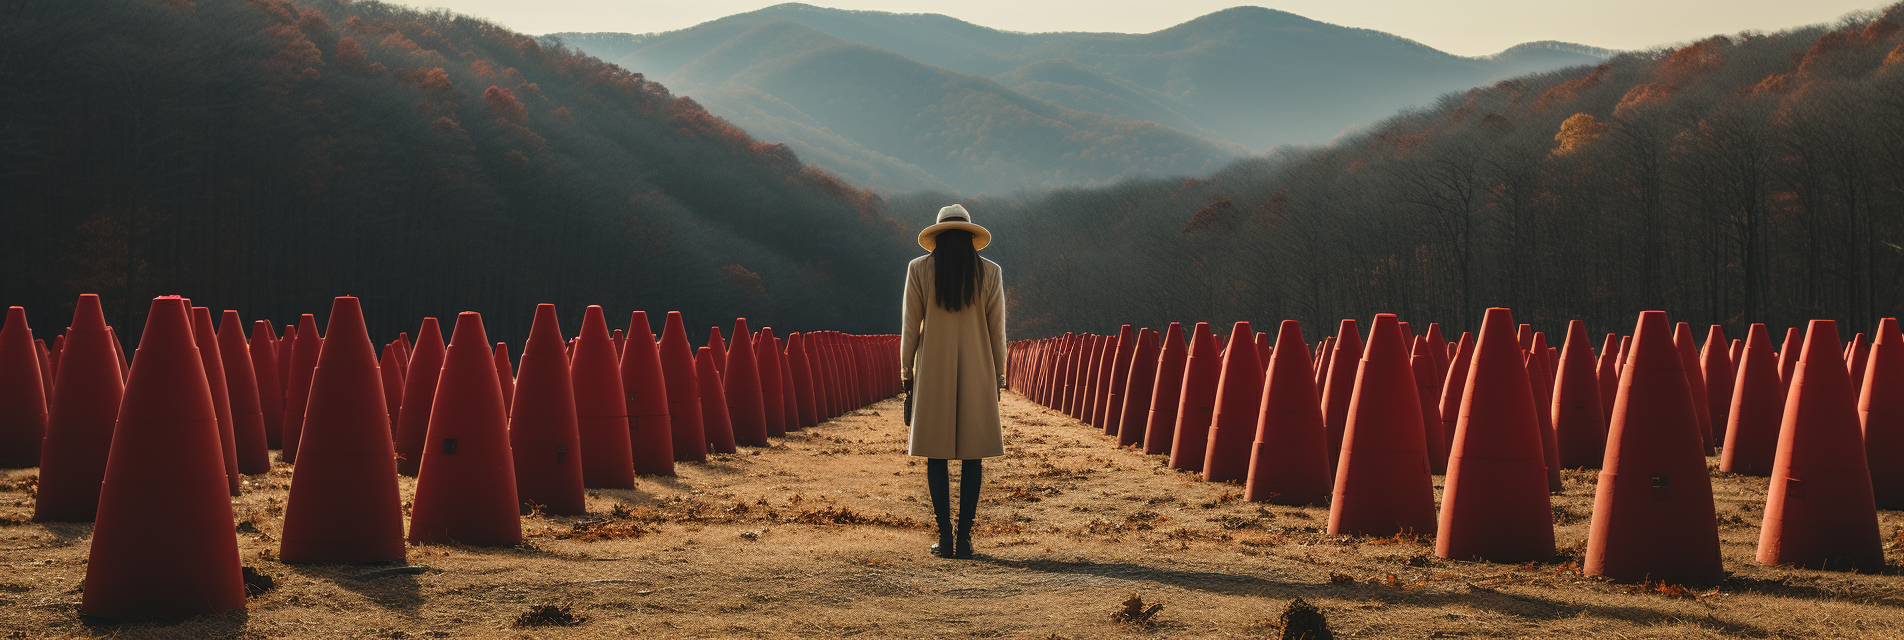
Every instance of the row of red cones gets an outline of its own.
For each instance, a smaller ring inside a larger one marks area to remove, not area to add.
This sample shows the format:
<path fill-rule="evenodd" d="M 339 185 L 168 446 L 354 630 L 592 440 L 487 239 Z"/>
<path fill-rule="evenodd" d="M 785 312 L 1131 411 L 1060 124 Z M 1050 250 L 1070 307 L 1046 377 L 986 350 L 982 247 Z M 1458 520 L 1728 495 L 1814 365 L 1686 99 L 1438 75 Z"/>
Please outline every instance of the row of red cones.
<path fill-rule="evenodd" d="M 1169 456 L 1172 468 L 1201 473 L 1206 480 L 1244 483 L 1246 500 L 1290 504 L 1330 504 L 1330 533 L 1383 535 L 1434 530 L 1439 556 L 1523 563 L 1555 555 L 1549 492 L 1559 490 L 1560 467 L 1601 467 L 1585 571 L 1626 580 L 1711 581 L 1722 573 L 1707 462 L 1717 423 L 1726 471 L 1772 476 L 1758 558 L 1762 563 L 1881 567 L 1875 511 L 1891 491 L 1904 490 L 1904 477 L 1882 463 L 1904 456 L 1904 342 L 1895 319 L 1885 319 L 1869 348 L 1858 338 L 1843 350 L 1833 321 L 1814 320 L 1804 338 L 1789 333 L 1782 357 L 1773 355 L 1763 324 L 1730 345 L 1715 326 L 1702 353 L 1684 322 L 1671 328 L 1663 312 L 1643 312 L 1630 338 L 1609 337 L 1596 357 L 1582 322 L 1574 320 L 1559 351 L 1499 308 L 1488 310 L 1480 335 L 1445 343 L 1436 324 L 1418 337 L 1392 314 L 1377 315 L 1365 345 L 1353 319 L 1311 353 L 1295 321 L 1284 321 L 1274 344 L 1239 321 L 1222 349 L 1207 324 L 1198 323 L 1187 345 L 1176 322 L 1163 333 L 1123 326 L 1118 336 L 1074 335 L 1012 343 L 1011 385 L 1022 394 L 1116 436 L 1119 444 Z M 1437 513 L 1431 476 L 1446 473 L 1444 495 Z"/>

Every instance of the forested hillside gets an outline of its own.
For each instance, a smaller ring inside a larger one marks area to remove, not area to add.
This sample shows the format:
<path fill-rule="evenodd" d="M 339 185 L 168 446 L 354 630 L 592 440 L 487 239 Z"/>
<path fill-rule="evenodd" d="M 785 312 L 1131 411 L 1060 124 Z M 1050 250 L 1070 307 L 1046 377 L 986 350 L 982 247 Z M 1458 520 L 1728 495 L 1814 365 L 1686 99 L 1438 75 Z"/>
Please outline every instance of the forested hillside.
<path fill-rule="evenodd" d="M 1710 38 L 1682 48 L 1622 55 L 1596 67 L 1522 77 L 1449 96 L 1430 108 L 1405 112 L 1334 146 L 1244 161 L 1202 179 L 1132 181 L 1109 189 L 1059 191 L 1028 198 L 978 198 L 966 204 L 996 234 L 990 256 L 1004 265 L 1010 281 L 1014 337 L 1038 337 L 1074 330 L 1108 331 L 1106 318 L 1158 326 L 1174 320 L 1303 320 L 1313 338 L 1342 318 L 1385 312 L 1472 329 L 1487 305 L 1513 306 L 1518 320 L 1552 328 L 1570 318 L 1587 318 L 1593 331 L 1626 331 L 1639 309 L 1663 309 L 1696 326 L 1712 321 L 1740 333 L 1748 321 L 1800 327 L 1808 318 L 1834 318 L 1867 332 L 1880 316 L 1904 313 L 1904 4 L 1829 26 Z M 923 194 L 892 209 L 921 212 L 946 195 Z"/>
<path fill-rule="evenodd" d="M 415 327 L 379 324 L 471 309 L 488 312 L 495 335 L 524 335 L 535 302 L 562 302 L 565 322 L 578 324 L 581 304 L 688 313 L 690 324 L 704 326 L 746 315 L 759 327 L 885 330 L 911 234 L 883 214 L 878 199 L 807 166 L 785 146 L 761 142 L 640 75 L 469 17 L 342 0 L 0 0 L 0 301 L 26 305 L 37 328 L 63 327 L 78 292 L 102 293 L 113 324 L 140 327 L 147 297 L 175 293 L 285 324 L 298 312 L 327 310 L 331 295 L 360 295 L 378 336 Z"/>

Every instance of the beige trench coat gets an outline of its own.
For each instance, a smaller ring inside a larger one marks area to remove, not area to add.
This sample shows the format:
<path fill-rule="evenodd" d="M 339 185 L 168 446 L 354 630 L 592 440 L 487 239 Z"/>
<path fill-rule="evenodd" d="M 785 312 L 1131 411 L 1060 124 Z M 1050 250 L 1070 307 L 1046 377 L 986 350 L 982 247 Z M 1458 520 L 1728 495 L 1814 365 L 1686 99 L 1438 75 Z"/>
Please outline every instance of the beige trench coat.
<path fill-rule="evenodd" d="M 912 260 L 908 267 L 900 345 L 902 378 L 913 380 L 913 415 L 909 451 L 912 456 L 945 459 L 975 459 L 1003 455 L 998 397 L 999 382 L 1006 370 L 1005 305 L 1001 269 L 996 263 L 981 259 L 983 279 L 974 304 L 955 313 L 947 311 L 936 304 L 933 258 L 929 255 Z"/>

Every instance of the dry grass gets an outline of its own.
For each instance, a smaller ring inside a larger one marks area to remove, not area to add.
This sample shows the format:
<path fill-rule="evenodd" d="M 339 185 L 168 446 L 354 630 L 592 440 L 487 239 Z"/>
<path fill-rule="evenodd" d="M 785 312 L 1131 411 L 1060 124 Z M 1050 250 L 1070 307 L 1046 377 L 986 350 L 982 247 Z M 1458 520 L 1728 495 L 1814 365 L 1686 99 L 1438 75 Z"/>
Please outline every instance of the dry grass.
<path fill-rule="evenodd" d="M 1237 486 L 1202 483 L 1061 416 L 1009 394 L 1006 399 L 1008 456 L 988 461 L 974 560 L 945 560 L 927 556 L 932 520 L 920 463 L 904 455 L 906 435 L 894 400 L 774 442 L 773 446 L 679 467 L 677 478 L 642 478 L 638 489 L 596 491 L 584 517 L 526 516 L 524 546 L 502 549 L 433 545 L 411 547 L 410 566 L 283 565 L 274 559 L 290 469 L 251 479 L 245 496 L 233 500 L 244 561 L 275 580 L 244 613 L 166 624 L 108 625 L 77 617 L 91 526 L 29 523 L 33 469 L 0 474 L 0 635 L 146 637 L 589 637 L 930 638 L 1281 637 L 1283 614 L 1297 597 L 1319 609 L 1337 637 L 1904 637 L 1904 577 L 1767 567 L 1752 562 L 1766 481 L 1724 474 L 1714 477 L 1729 579 L 1717 585 L 1621 585 L 1578 575 L 1591 510 L 1593 472 L 1569 472 L 1554 509 L 1561 552 L 1552 562 L 1506 565 L 1434 558 L 1430 533 L 1374 538 L 1328 536 L 1326 508 L 1269 506 L 1243 502 Z M 1110 621 L 1133 595 L 1169 605 L 1141 624 Z M 528 611 L 534 620 L 581 620 L 574 626 L 513 626 Z M 1904 515 L 1881 512 L 1886 534 L 1904 533 Z M 1904 558 L 1895 539 L 1886 547 L 1893 564 Z"/>

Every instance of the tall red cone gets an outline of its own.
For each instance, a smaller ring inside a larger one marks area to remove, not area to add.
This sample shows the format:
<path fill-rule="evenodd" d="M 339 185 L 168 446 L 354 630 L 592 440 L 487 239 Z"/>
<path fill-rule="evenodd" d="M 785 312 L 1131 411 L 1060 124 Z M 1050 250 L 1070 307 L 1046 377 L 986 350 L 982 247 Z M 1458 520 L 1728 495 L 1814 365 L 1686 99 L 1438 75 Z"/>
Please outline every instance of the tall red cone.
<path fill-rule="evenodd" d="M 281 442 L 284 408 L 283 386 L 278 377 L 278 342 L 271 324 L 268 320 L 258 320 L 253 323 L 249 352 L 257 382 L 260 407 L 264 423 L 265 436 L 268 449 L 281 448 Z"/>
<path fill-rule="evenodd" d="M 1313 366 L 1297 320 L 1283 320 L 1271 357 L 1261 398 L 1245 493 L 1246 501 L 1284 504 L 1316 504 L 1328 497 L 1333 489 L 1327 459 L 1327 435 L 1314 386 Z"/>
<path fill-rule="evenodd" d="M 695 350 L 688 343 L 681 314 L 677 311 L 670 311 L 666 316 L 661 340 L 657 347 L 667 391 L 672 443 L 675 461 L 706 462 L 709 438 L 705 431 L 703 399 L 698 378 Z"/>
<path fill-rule="evenodd" d="M 774 347 L 779 356 L 783 388 L 783 415 L 785 419 L 785 426 L 788 431 L 797 430 L 802 427 L 792 366 L 791 349 L 788 348 L 791 343 L 791 335 L 784 341 L 776 336 Z M 898 356 L 894 353 L 891 361 L 896 362 Z M 895 387 L 900 383 L 894 382 Z M 894 380 L 898 380 L 895 373 Z"/>
<path fill-rule="evenodd" d="M 1430 323 L 1428 328 L 1424 335 L 1430 347 L 1431 353 L 1435 359 L 1437 375 L 1434 386 L 1437 396 L 1437 409 L 1439 409 L 1439 395 L 1443 380 L 1447 375 L 1450 365 L 1451 357 L 1447 349 L 1448 345 L 1438 323 Z"/>
<path fill-rule="evenodd" d="M 1181 323 L 1172 322 L 1160 338 L 1161 342 L 1146 423 L 1143 447 L 1145 454 L 1170 454 L 1175 438 L 1175 430 L 1188 348 L 1186 346 Z"/>
<path fill-rule="evenodd" d="M 817 425 L 819 421 L 818 408 L 816 404 L 811 363 L 808 356 L 807 334 L 795 332 L 788 336 L 788 347 L 787 354 L 794 381 L 800 426 L 804 427 Z"/>
<path fill-rule="evenodd" d="M 1085 386 L 1080 393 L 1081 402 L 1078 409 L 1080 420 L 1089 425 L 1102 428 L 1097 412 L 1101 404 L 1101 396 L 1104 386 L 1102 382 L 1115 355 L 1115 340 L 1107 336 L 1103 336 L 1093 343 L 1093 350 L 1085 380 Z"/>
<path fill-rule="evenodd" d="M 380 361 L 379 368 L 385 390 L 386 406 L 392 431 L 393 443 L 395 435 L 395 426 L 399 419 L 404 383 L 404 369 L 400 357 L 401 343 L 394 342 L 384 347 Z"/>
<path fill-rule="evenodd" d="M 497 342 L 492 353 L 506 412 L 512 411 L 513 405 L 515 378 L 508 348 L 505 342 Z"/>
<path fill-rule="evenodd" d="M 1446 443 L 1441 453 L 1441 459 L 1435 467 L 1441 469 L 1445 473 L 1452 450 L 1462 403 L 1464 399 L 1474 346 L 1473 332 L 1463 332 L 1458 342 L 1451 346 L 1454 350 L 1448 370 L 1444 376 L 1437 406 L 1442 423 L 1442 429 Z"/>
<path fill-rule="evenodd" d="M 195 347 L 185 300 L 175 296 L 154 299 L 127 383 L 101 488 L 80 610 L 81 615 L 118 619 L 175 618 L 245 608 L 246 602 L 216 416 L 202 362 Z"/>
<path fill-rule="evenodd" d="M 301 436 L 301 430 L 308 403 L 310 380 L 321 350 L 322 338 L 316 327 L 314 314 L 302 314 L 297 332 L 296 342 L 292 350 L 292 357 L 286 394 L 286 404 L 281 459 L 287 463 L 294 463 Z"/>
<path fill-rule="evenodd" d="M 1228 347 L 1223 356 L 1210 428 L 1206 437 L 1205 459 L 1202 465 L 1205 479 L 1213 482 L 1246 481 L 1249 473 L 1251 447 L 1259 420 L 1265 370 L 1254 344 L 1254 332 L 1247 321 L 1238 321 L 1234 326 Z"/>
<path fill-rule="evenodd" d="M 1207 432 L 1212 419 L 1221 367 L 1218 344 L 1207 323 L 1199 322 L 1195 327 L 1185 364 L 1177 410 L 1177 417 L 1169 464 L 1174 469 L 1201 472 L 1207 449 Z"/>
<path fill-rule="evenodd" d="M 1436 554 L 1443 558 L 1465 559 L 1478 557 L 1497 562 L 1522 562 L 1548 559 L 1554 555 L 1553 519 L 1534 399 L 1521 358 L 1511 312 L 1504 308 L 1489 308 L 1467 370 L 1461 373 L 1466 387 L 1460 407 L 1451 448 L 1436 541 Z"/>
<path fill-rule="evenodd" d="M 42 398 L 50 400 L 52 393 L 52 386 L 54 382 L 52 363 L 53 354 L 42 339 L 34 339 L 34 348 L 37 364 L 41 372 L 42 392 Z"/>
<path fill-rule="evenodd" d="M 1743 361 L 1743 354 L 1745 346 L 1742 340 L 1735 338 L 1732 339 L 1729 351 L 1730 359 L 1734 364 L 1735 368 L 1735 380 L 1737 368 Z"/>
<path fill-rule="evenodd" d="M 724 341 L 719 326 L 710 327 L 710 336 L 706 345 L 711 351 L 711 355 L 714 359 L 715 369 L 725 389 L 725 378 L 727 374 L 728 346 Z"/>
<path fill-rule="evenodd" d="M 1778 352 L 1780 377 L 1781 381 L 1781 397 L 1787 396 L 1804 343 L 1804 338 L 1798 327 L 1789 327 Z"/>
<path fill-rule="evenodd" d="M 1335 336 L 1326 336 L 1316 351 L 1316 371 L 1313 373 L 1319 399 L 1324 392 L 1331 371 L 1334 354 Z"/>
<path fill-rule="evenodd" d="M 581 333 L 574 347 L 570 367 L 580 441 L 584 483 L 586 487 L 623 489 L 635 487 L 626 396 L 620 377 L 619 361 L 600 306 L 591 305 L 586 308 Z"/>
<path fill-rule="evenodd" d="M 1117 442 L 1119 447 L 1143 446 L 1148 428 L 1148 419 L 1154 394 L 1159 356 L 1159 346 L 1156 331 L 1146 328 L 1140 332 L 1132 355 L 1123 396 L 1122 408 L 1118 420 L 1119 427 Z"/>
<path fill-rule="evenodd" d="M 633 311 L 623 348 L 620 365 L 627 407 L 630 414 L 630 439 L 634 471 L 640 475 L 673 476 L 675 455 L 668 389 L 657 343 L 645 311 Z"/>
<path fill-rule="evenodd" d="M 1633 334 L 1633 343 L 1619 391 L 1599 479 L 1584 566 L 1585 573 L 1624 581 L 1655 580 L 1671 583 L 1708 583 L 1723 576 L 1712 493 L 1694 411 L 1697 407 L 1681 354 L 1663 311 L 1642 311 Z"/>
<path fill-rule="evenodd" d="M 288 408 L 289 400 L 290 368 L 294 355 L 297 324 L 286 324 L 281 339 L 276 341 L 276 348 L 279 371 L 278 380 L 281 387 L 279 394 L 285 398 L 286 409 Z"/>
<path fill-rule="evenodd" d="M 9 307 L 4 327 L 0 327 L 0 468 L 29 468 L 39 466 L 42 447 L 47 425 L 47 406 L 46 389 L 39 355 L 22 306 Z"/>
<path fill-rule="evenodd" d="M 771 327 L 763 327 L 758 334 L 754 349 L 762 399 L 765 432 L 768 437 L 784 436 L 787 429 L 784 399 L 784 382 L 781 377 L 780 354 L 775 345 L 776 340 Z"/>
<path fill-rule="evenodd" d="M 1855 568 L 1875 571 L 1885 564 L 1875 508 L 1872 479 L 1867 466 L 1855 398 L 1844 363 L 1835 321 L 1812 319 L 1790 383 L 1762 526 L 1757 561 L 1767 564 L 1793 564 L 1816 568 Z"/>
<path fill-rule="evenodd" d="M 1526 353 L 1524 363 L 1530 383 L 1536 409 L 1536 418 L 1542 440 L 1545 470 L 1550 492 L 1557 493 L 1564 489 L 1560 473 L 1557 441 L 1551 419 L 1551 394 L 1548 388 L 1551 380 L 1545 356 L 1547 349 L 1544 332 L 1533 332 L 1526 338 L 1526 344 L 1530 345 Z M 1522 324 L 1524 329 L 1530 325 Z"/>
<path fill-rule="evenodd" d="M 1765 325 L 1754 323 L 1749 329 L 1734 382 L 1732 404 L 1728 407 L 1725 445 L 1721 452 L 1720 471 L 1762 477 L 1771 475 L 1778 445 L 1785 400 L 1777 358 L 1774 354 Z"/>
<path fill-rule="evenodd" d="M 1706 455 L 1713 455 L 1717 453 L 1712 424 L 1709 401 L 1705 388 L 1704 378 L 1700 371 L 1697 345 L 1691 333 L 1689 323 L 1677 323 L 1674 333 L 1675 346 L 1681 357 L 1683 369 L 1695 404 L 1694 414 L 1699 424 Z"/>
<path fill-rule="evenodd" d="M 1428 456 L 1430 472 L 1435 475 L 1445 474 L 1446 449 L 1446 437 L 1439 411 L 1440 376 L 1436 373 L 1433 353 L 1445 353 L 1445 349 L 1435 348 L 1424 336 L 1415 336 L 1411 355 L 1411 365 L 1421 407 L 1425 449 Z"/>
<path fill-rule="evenodd" d="M 1095 370 L 1091 363 L 1101 352 L 1098 335 L 1086 335 L 1075 359 L 1069 395 L 1064 408 L 1065 413 L 1075 419 L 1083 420 L 1085 403 L 1088 395 L 1090 373 Z"/>
<path fill-rule="evenodd" d="M 714 356 L 712 347 L 700 347 L 695 356 L 697 379 L 700 386 L 702 411 L 706 443 L 716 453 L 737 453 L 737 445 L 730 417 L 727 412 L 728 404 L 718 371 L 714 367 Z"/>
<path fill-rule="evenodd" d="M 622 329 L 614 329 L 612 332 L 612 340 L 619 358 L 625 351 L 625 343 L 626 337 Z"/>
<path fill-rule="evenodd" d="M 415 476 L 419 471 L 438 384 L 447 354 L 436 317 L 425 317 L 422 323 L 406 374 L 403 405 L 400 409 L 395 442 L 399 474 Z"/>
<path fill-rule="evenodd" d="M 1610 426 L 1614 401 L 1616 397 L 1619 381 L 1619 373 L 1617 365 L 1619 356 L 1619 340 L 1617 334 L 1607 333 L 1604 339 L 1601 352 L 1597 360 L 1596 377 L 1604 422 L 1603 426 Z"/>
<path fill-rule="evenodd" d="M 1339 333 L 1332 348 L 1333 353 L 1323 380 L 1321 400 L 1329 439 L 1330 463 L 1332 478 L 1337 467 L 1359 363 L 1365 349 L 1359 334 L 1359 327 L 1354 319 L 1343 319 L 1340 324 Z"/>
<path fill-rule="evenodd" d="M 1727 416 L 1731 405 L 1736 365 L 1729 356 L 1729 343 L 1721 325 L 1713 324 L 1709 328 L 1705 344 L 1699 355 L 1699 364 L 1702 380 L 1705 384 L 1707 397 L 1707 410 L 1715 444 L 1723 444 L 1726 439 Z"/>
<path fill-rule="evenodd" d="M 130 377 L 130 364 L 129 360 L 125 354 L 122 344 L 116 336 L 113 326 L 107 325 L 107 332 L 119 362 L 119 368 L 122 380 Z"/>
<path fill-rule="evenodd" d="M 260 395 L 249 346 L 246 340 L 246 327 L 235 310 L 223 310 L 216 337 L 226 383 L 235 441 L 235 455 L 238 471 L 246 476 L 268 473 L 271 467 Z"/>
<path fill-rule="evenodd" d="M 1597 364 L 1583 320 L 1571 320 L 1560 360 L 1551 412 L 1558 452 L 1559 466 L 1569 468 L 1599 468 L 1605 453 L 1607 423 L 1599 393 L 1599 376 L 1596 370 Z"/>
<path fill-rule="evenodd" d="M 326 342 L 312 375 L 309 404 L 299 442 L 297 467 L 286 503 L 280 558 L 286 563 L 345 563 L 399 561 L 405 558 L 403 514 L 382 379 L 375 349 L 368 334 L 357 297 L 335 297 L 325 332 Z"/>
<path fill-rule="evenodd" d="M 1254 338 L 1254 343 L 1258 356 L 1258 362 L 1266 369 L 1272 355 L 1272 347 L 1266 332 L 1256 332 Z"/>
<path fill-rule="evenodd" d="M 554 304 L 539 304 L 522 352 L 516 388 L 517 400 L 509 417 L 509 441 L 514 467 L 517 498 L 523 502 L 541 505 L 546 512 L 559 515 L 579 515 L 586 512 L 582 447 L 570 370 L 570 364 Z"/>
<path fill-rule="evenodd" d="M 727 363 L 722 375 L 723 389 L 736 444 L 764 447 L 769 446 L 762 386 L 762 376 L 748 327 L 744 318 L 737 318 L 727 353 Z"/>
<path fill-rule="evenodd" d="M 1123 324 L 1120 329 L 1111 361 L 1108 383 L 1099 412 L 1101 427 L 1106 435 L 1118 436 L 1131 360 L 1135 355 L 1137 335 L 1130 324 Z"/>
<path fill-rule="evenodd" d="M 462 311 L 458 317 L 435 390 L 413 503 L 409 541 L 430 543 L 455 542 L 478 546 L 512 546 L 521 543 L 520 516 L 506 422 L 492 351 L 479 313 Z M 427 343 L 431 337 L 426 329 L 421 338 Z"/>
<path fill-rule="evenodd" d="M 1365 353 L 1359 364 L 1336 473 L 1328 530 L 1329 534 L 1385 535 L 1408 532 L 1424 533 L 1436 527 L 1434 488 L 1428 465 L 1418 390 L 1413 379 L 1412 365 L 1394 314 L 1378 314 L 1372 324 Z"/>
<path fill-rule="evenodd" d="M 1904 459 L 1904 335 L 1900 335 L 1897 318 L 1882 318 L 1876 330 L 1867 359 L 1865 376 L 1861 383 L 1859 411 L 1868 466 L 1872 477 L 1875 502 L 1878 508 L 1893 510 L 1904 507 L 1904 471 L 1894 461 Z M 42 493 L 46 484 L 42 470 Z"/>
<path fill-rule="evenodd" d="M 208 307 L 190 307 L 195 342 L 202 360 L 202 365 L 214 403 L 214 409 L 218 422 L 229 493 L 234 496 L 241 494 L 242 475 L 238 469 L 235 436 L 230 408 L 228 385 L 223 368 L 223 359 L 218 349 L 217 338 L 211 322 Z"/>
<path fill-rule="evenodd" d="M 1866 342 L 1866 335 L 1858 332 L 1846 347 L 1847 352 L 1845 359 L 1850 377 L 1855 388 L 1860 389 L 1864 379 L 1870 349 Z"/>
<path fill-rule="evenodd" d="M 124 386 L 97 294 L 84 294 L 79 297 L 72 320 L 66 334 L 48 413 L 34 515 L 34 521 L 82 522 L 94 520 Z"/>

